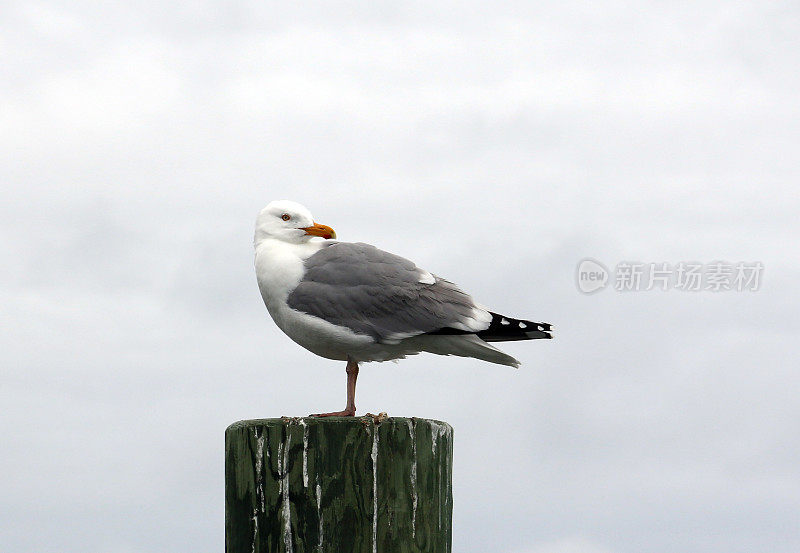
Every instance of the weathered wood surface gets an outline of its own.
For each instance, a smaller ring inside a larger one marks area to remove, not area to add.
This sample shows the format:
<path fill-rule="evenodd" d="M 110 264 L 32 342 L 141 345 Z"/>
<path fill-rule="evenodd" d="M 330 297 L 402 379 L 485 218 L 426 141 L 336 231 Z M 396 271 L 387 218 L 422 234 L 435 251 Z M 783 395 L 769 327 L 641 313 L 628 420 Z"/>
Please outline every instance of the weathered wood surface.
<path fill-rule="evenodd" d="M 332 417 L 326 418 L 261 419 L 234 423 L 226 431 L 226 553 L 419 553 L 449 553 L 451 549 L 452 479 L 452 427 L 443 422 L 413 418 L 387 418 L 377 423 L 370 417 Z"/>

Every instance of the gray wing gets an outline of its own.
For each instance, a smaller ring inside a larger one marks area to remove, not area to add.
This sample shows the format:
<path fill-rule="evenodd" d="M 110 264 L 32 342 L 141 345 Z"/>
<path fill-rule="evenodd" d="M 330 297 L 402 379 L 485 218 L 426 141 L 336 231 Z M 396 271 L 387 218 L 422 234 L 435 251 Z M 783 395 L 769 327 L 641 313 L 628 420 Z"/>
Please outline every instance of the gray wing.
<path fill-rule="evenodd" d="M 304 277 L 287 299 L 289 307 L 323 319 L 333 324 L 346 327 L 359 334 L 369 335 L 379 342 L 394 343 L 403 338 L 448 329 L 475 332 L 489 327 L 492 315 L 475 304 L 472 298 L 452 283 L 434 276 L 402 257 L 383 251 L 368 244 L 339 242 L 325 247 L 306 260 Z"/>

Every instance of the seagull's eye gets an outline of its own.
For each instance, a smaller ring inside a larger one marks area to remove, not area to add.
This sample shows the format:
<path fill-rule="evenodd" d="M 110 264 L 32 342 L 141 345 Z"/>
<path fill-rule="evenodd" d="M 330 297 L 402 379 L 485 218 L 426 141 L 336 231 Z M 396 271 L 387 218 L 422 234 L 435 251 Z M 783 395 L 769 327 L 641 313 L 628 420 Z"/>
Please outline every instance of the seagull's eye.
<path fill-rule="evenodd" d="M 281 215 L 281 219 L 284 221 L 287 221 L 291 219 L 291 216 L 288 214 L 285 213 Z"/>

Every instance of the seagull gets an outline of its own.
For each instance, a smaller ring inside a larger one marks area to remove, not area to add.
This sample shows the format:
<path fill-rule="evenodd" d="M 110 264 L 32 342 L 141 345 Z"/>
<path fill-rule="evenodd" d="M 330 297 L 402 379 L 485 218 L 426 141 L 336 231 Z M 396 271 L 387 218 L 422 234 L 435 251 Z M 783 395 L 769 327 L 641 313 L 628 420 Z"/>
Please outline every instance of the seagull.
<path fill-rule="evenodd" d="M 260 211 L 256 221 L 254 240 L 256 277 L 263 300 L 276 325 L 297 344 L 324 358 L 346 361 L 347 397 L 345 410 L 311 416 L 355 416 L 355 388 L 361 362 L 396 360 L 421 352 L 474 358 L 503 365 L 518 367 L 520 362 L 489 344 L 495 342 L 552 338 L 550 324 L 512 318 L 489 311 L 452 283 L 417 266 L 411 261 L 368 244 L 337 241 L 333 228 L 315 222 L 309 210 L 294 201 L 281 200 L 270 203 Z"/>

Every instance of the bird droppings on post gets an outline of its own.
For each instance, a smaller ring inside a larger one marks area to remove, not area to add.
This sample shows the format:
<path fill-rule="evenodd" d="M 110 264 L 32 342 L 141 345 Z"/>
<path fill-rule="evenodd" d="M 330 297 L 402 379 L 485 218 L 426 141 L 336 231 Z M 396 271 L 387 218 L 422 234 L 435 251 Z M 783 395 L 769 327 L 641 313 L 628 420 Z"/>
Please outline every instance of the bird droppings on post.
<path fill-rule="evenodd" d="M 437 444 L 438 439 L 443 435 L 445 435 L 448 431 L 452 431 L 452 429 L 449 425 L 443 424 L 432 423 L 432 426 L 435 432 L 432 432 L 432 452 L 435 456 Z"/>
<path fill-rule="evenodd" d="M 308 441 L 308 433 L 307 426 L 304 419 L 300 419 L 299 423 L 303 428 L 303 482 L 304 488 L 308 488 L 308 476 L 307 463 Z"/>
<path fill-rule="evenodd" d="M 293 553 L 291 527 L 291 510 L 289 490 L 288 454 L 291 442 L 291 434 L 286 432 L 286 442 L 285 447 L 282 443 L 279 447 L 279 457 L 282 447 L 282 462 L 278 469 L 281 476 L 281 491 L 284 527 L 283 532 L 284 543 L 287 553 Z"/>
<path fill-rule="evenodd" d="M 263 495 L 263 486 L 260 485 L 263 480 L 262 472 L 264 451 L 264 434 L 259 435 L 255 433 L 257 429 L 253 429 L 254 434 L 256 434 L 257 446 L 258 447 L 256 455 L 257 469 L 256 475 L 257 483 L 261 492 L 259 495 L 262 510 L 265 510 L 265 499 Z M 268 450 L 267 453 L 269 455 Z"/>
<path fill-rule="evenodd" d="M 414 424 L 413 419 L 408 419 L 407 424 L 409 429 L 409 433 L 411 437 L 412 451 L 412 460 L 410 476 L 410 487 L 412 495 L 412 537 L 415 537 L 416 533 L 416 514 L 418 497 L 417 499 L 417 459 L 416 438 L 414 430 Z"/>
<path fill-rule="evenodd" d="M 318 477 L 317 476 L 316 489 L 317 510 L 318 516 L 318 531 L 319 537 L 318 546 L 320 553 L 322 550 L 324 533 L 323 532 L 323 517 L 321 507 L 321 487 L 319 483 Z"/>
<path fill-rule="evenodd" d="M 372 429 L 372 448 L 371 452 L 373 485 L 372 489 L 373 505 L 373 527 L 372 525 L 373 534 L 372 549 L 373 553 L 377 553 L 377 487 L 377 472 L 378 444 L 379 436 L 377 427 L 377 423 Z"/>
<path fill-rule="evenodd" d="M 443 553 L 450 552 L 452 504 L 451 484 L 452 434 L 447 424 L 437 421 L 391 417 L 376 423 L 373 417 L 346 417 L 325 419 L 267 419 L 235 423 L 226 430 L 226 553 L 296 553 L 338 551 L 357 553 Z"/>

